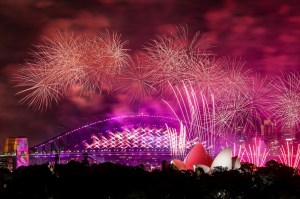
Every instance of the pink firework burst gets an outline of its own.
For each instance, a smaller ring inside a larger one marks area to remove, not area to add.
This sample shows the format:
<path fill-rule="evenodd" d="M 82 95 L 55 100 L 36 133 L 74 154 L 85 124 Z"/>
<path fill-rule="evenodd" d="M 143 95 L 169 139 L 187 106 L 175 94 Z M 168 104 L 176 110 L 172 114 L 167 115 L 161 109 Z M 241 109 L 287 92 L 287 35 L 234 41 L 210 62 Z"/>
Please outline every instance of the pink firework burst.
<path fill-rule="evenodd" d="M 251 107 L 249 107 L 249 99 L 248 99 L 241 93 L 236 93 L 235 96 L 230 99 L 224 99 L 224 101 L 219 101 L 216 107 L 216 124 L 220 130 L 229 135 L 235 135 L 239 133 L 240 133 L 244 134 L 248 128 L 253 126 L 252 113 Z"/>
<path fill-rule="evenodd" d="M 244 84 L 245 88 L 242 93 L 242 91 L 237 90 L 233 93 L 228 94 L 225 92 L 233 92 L 230 90 L 220 90 L 226 94 L 216 99 L 217 120 L 216 124 L 221 131 L 236 135 L 240 133 L 244 135 L 257 131 L 257 126 L 261 125 L 261 117 L 268 117 L 268 113 L 267 109 L 269 102 L 270 91 L 268 86 L 265 85 L 265 80 L 255 79 L 250 79 Z"/>
<path fill-rule="evenodd" d="M 88 43 L 86 45 L 86 52 L 88 52 L 87 56 L 89 59 L 88 69 L 89 77 L 98 87 L 101 91 L 103 89 L 107 90 L 111 90 L 112 86 L 115 82 L 116 76 L 120 75 L 124 68 L 128 68 L 128 64 L 130 60 L 130 56 L 127 54 L 128 50 L 124 48 L 127 42 L 121 42 L 121 35 L 115 33 L 111 33 L 108 31 L 105 32 L 99 33 L 99 35 Z"/>
<path fill-rule="evenodd" d="M 224 73 L 224 79 L 223 77 L 222 87 L 224 87 L 225 94 L 227 94 L 229 98 L 233 95 L 238 92 L 242 92 L 246 90 L 246 86 L 247 82 L 249 79 L 248 75 L 250 71 L 248 70 L 244 70 L 244 63 L 240 61 L 242 60 L 237 60 L 236 58 L 232 58 L 224 57 L 218 61 L 220 66 L 221 66 Z"/>
<path fill-rule="evenodd" d="M 191 60 L 194 62 L 190 64 L 191 70 L 191 72 L 187 74 L 188 79 L 195 89 L 201 91 L 207 95 L 209 95 L 209 93 L 214 93 L 216 97 L 222 89 L 222 85 L 221 82 L 223 81 L 224 77 L 224 72 L 218 62 L 213 58 L 209 56 L 205 57 L 203 56 L 199 58 L 201 59 L 197 59 Z"/>
<path fill-rule="evenodd" d="M 26 96 L 20 101 L 27 103 L 29 107 L 32 107 L 37 110 L 44 110 L 50 107 L 52 101 L 57 101 L 62 97 L 68 96 L 70 89 L 75 86 L 81 88 L 81 95 L 104 89 L 114 80 L 113 75 L 120 72 L 120 67 L 125 65 L 128 57 L 123 48 L 124 44 L 120 42 L 120 36 L 116 34 L 102 34 L 95 39 L 89 39 L 75 36 L 71 33 L 66 31 L 62 32 L 57 31 L 54 39 L 45 37 L 42 43 L 36 46 L 36 50 L 32 52 L 34 59 L 25 65 L 21 71 L 16 75 L 17 87 L 25 88 L 16 94 L 26 94 Z"/>
<path fill-rule="evenodd" d="M 271 98 L 271 91 L 272 93 L 271 85 L 267 77 L 262 77 L 258 75 L 254 77 L 249 79 L 247 83 L 247 86 L 246 95 L 249 100 L 251 107 L 253 111 L 253 115 L 257 118 L 265 117 L 266 118 L 270 117 L 270 110 L 269 110 Z"/>
<path fill-rule="evenodd" d="M 67 88 L 73 85 L 82 85 L 86 88 L 92 87 L 87 80 L 87 75 L 86 71 L 87 63 L 88 58 L 84 55 L 84 40 L 78 36 L 74 36 L 74 34 L 66 31 L 62 32 L 56 31 L 55 37 L 56 38 L 52 39 L 45 37 L 42 44 L 36 46 L 37 50 L 33 54 L 36 60 L 38 60 L 39 64 L 45 63 L 48 70 L 50 70 L 52 74 L 53 81 L 58 81 Z"/>
<path fill-rule="evenodd" d="M 280 77 L 275 78 L 271 84 L 273 89 L 272 96 L 273 100 L 271 106 L 272 116 L 276 122 L 280 123 L 283 130 L 291 131 L 293 133 L 299 128 L 300 114 L 300 77 L 299 73 L 294 72 L 290 73 L 284 74 Z"/>
<path fill-rule="evenodd" d="M 200 33 L 198 31 L 190 40 L 189 37 L 188 29 L 184 27 L 177 27 L 176 32 L 168 35 L 160 36 L 155 40 L 153 40 L 149 47 L 146 48 L 149 59 L 154 67 L 158 66 L 160 68 L 163 82 L 167 87 L 169 82 L 174 85 L 180 85 L 182 81 L 188 80 L 191 75 L 194 64 L 201 61 L 201 57 L 206 59 L 210 54 L 207 50 L 209 46 L 207 41 L 205 37 L 200 37 Z"/>
<path fill-rule="evenodd" d="M 269 87 L 266 83 L 266 80 L 262 78 L 250 78 L 246 75 L 250 72 L 248 70 L 244 71 L 241 63 L 236 61 L 235 58 L 231 63 L 231 59 L 224 59 L 223 62 L 227 64 L 224 68 L 224 76 L 225 78 L 223 82 L 221 82 L 221 86 L 218 93 L 215 99 L 216 102 L 217 120 L 216 124 L 221 131 L 236 135 L 238 133 L 245 134 L 255 132 L 257 127 L 261 122 L 261 116 L 267 116 L 266 108 L 268 107 L 269 91 L 270 91 Z"/>
<path fill-rule="evenodd" d="M 17 87 L 25 88 L 17 93 L 17 95 L 26 95 L 19 101 L 22 103 L 27 103 L 30 108 L 31 106 L 34 110 L 38 110 L 42 111 L 50 107 L 53 101 L 57 103 L 63 95 L 65 89 L 63 85 L 58 82 L 54 81 L 51 75 L 51 71 L 46 68 L 41 67 L 38 65 L 31 64 L 23 69 L 17 74 L 16 73 L 15 80 L 18 82 L 16 86 Z"/>
<path fill-rule="evenodd" d="M 145 99 L 149 97 L 152 97 L 156 95 L 160 92 L 160 88 L 159 83 L 160 82 L 158 74 L 159 70 L 150 66 L 145 59 L 144 60 L 141 54 L 140 56 L 136 56 L 134 60 L 126 68 L 125 66 L 122 73 L 119 78 L 120 81 L 116 84 L 117 91 L 129 95 L 132 102 L 140 101 Z"/>

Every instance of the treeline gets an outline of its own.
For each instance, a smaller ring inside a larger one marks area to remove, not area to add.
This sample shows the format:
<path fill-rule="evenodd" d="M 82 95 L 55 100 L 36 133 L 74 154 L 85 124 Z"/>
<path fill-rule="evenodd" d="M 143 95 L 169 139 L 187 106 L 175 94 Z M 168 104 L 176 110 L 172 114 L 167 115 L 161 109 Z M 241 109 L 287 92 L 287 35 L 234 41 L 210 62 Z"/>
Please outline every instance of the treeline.
<path fill-rule="evenodd" d="M 11 173 L 7 170 L 0 170 L 0 198 L 41 199 L 57 199 L 80 198 L 86 199 L 95 198 L 111 198 L 134 199 L 153 198 L 157 199 L 162 198 L 180 198 L 184 199 L 193 198 L 293 198 L 300 198 L 300 177 L 297 170 L 272 161 L 267 162 L 265 167 L 254 169 L 252 164 L 245 164 L 238 170 L 232 170 L 228 171 L 223 168 L 217 168 L 210 174 L 205 174 L 202 170 L 192 171 L 179 171 L 169 166 L 163 166 L 163 170 L 144 171 L 143 166 L 132 167 L 110 163 L 95 164 L 89 165 L 85 162 L 78 162 L 72 161 L 64 165 L 58 165 L 52 170 L 48 164 L 22 167 Z"/>

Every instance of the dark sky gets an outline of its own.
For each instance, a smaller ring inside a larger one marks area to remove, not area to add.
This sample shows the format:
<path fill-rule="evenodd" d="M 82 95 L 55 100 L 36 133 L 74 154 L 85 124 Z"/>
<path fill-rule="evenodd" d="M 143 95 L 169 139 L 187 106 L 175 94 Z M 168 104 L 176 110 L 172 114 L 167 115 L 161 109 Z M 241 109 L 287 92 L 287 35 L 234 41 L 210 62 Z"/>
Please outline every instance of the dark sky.
<path fill-rule="evenodd" d="M 116 31 L 122 35 L 122 39 L 130 41 L 126 47 L 130 49 L 132 53 L 143 48 L 146 43 L 155 38 L 155 35 L 164 33 L 176 25 L 187 25 L 191 32 L 200 31 L 207 36 L 213 46 L 212 50 L 221 56 L 239 57 L 246 62 L 245 67 L 259 73 L 273 75 L 292 70 L 300 70 L 299 64 L 300 54 L 300 4 L 298 0 L 283 1 L 279 0 L 252 1 L 236 0 L 148 0 L 21 0 L 0 0 L 0 7 L 0 103 L 0 146 L 4 146 L 4 141 L 7 136 L 28 136 L 30 147 L 56 135 L 72 129 L 91 121 L 118 114 L 130 114 L 137 111 L 130 108 L 121 96 L 104 96 L 96 95 L 92 100 L 82 99 L 76 96 L 72 96 L 45 112 L 36 112 L 19 103 L 20 97 L 15 95 L 17 91 L 12 80 L 14 73 L 20 68 L 26 59 L 30 59 L 30 49 L 41 40 L 41 36 L 46 36 L 54 29 L 60 29 L 64 28 L 80 34 L 94 34 L 101 30 L 108 29 Z M 159 103 L 152 103 L 146 111 L 154 111 L 158 114 L 162 114 Z"/>

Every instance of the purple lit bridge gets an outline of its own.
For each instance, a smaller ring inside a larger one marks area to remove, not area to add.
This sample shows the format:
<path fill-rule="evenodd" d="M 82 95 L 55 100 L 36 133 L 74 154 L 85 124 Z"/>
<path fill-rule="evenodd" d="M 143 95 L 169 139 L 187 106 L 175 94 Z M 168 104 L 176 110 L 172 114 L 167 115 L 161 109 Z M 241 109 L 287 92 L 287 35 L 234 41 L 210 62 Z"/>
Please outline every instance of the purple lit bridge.
<path fill-rule="evenodd" d="M 59 163 L 66 163 L 71 160 L 75 160 L 79 161 L 83 160 L 84 154 L 88 156 L 90 163 L 99 163 L 108 161 L 123 164 L 135 166 L 141 163 L 148 167 L 157 167 L 164 160 L 171 160 L 171 155 L 166 124 L 167 126 L 175 129 L 179 129 L 179 122 L 175 119 L 161 116 L 139 115 L 133 115 L 112 118 L 94 122 L 83 126 L 55 137 L 30 149 L 30 164 L 42 164 L 48 162 L 54 162 L 55 156 L 58 156 Z"/>

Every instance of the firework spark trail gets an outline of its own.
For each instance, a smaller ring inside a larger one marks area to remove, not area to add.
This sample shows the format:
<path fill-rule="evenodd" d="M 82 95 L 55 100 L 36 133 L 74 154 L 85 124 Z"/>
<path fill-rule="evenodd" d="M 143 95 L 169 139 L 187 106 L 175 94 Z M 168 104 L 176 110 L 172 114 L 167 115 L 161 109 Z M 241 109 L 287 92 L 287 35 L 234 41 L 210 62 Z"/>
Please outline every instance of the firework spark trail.
<path fill-rule="evenodd" d="M 180 115 L 179 117 L 177 113 L 176 112 L 168 102 L 164 101 L 167 104 L 174 114 L 179 122 L 183 121 L 187 123 L 189 132 L 188 135 L 188 139 L 190 140 L 196 138 L 198 138 L 195 127 L 197 128 L 197 126 L 195 125 L 198 121 L 198 116 L 202 116 L 195 111 L 199 110 L 198 107 L 198 101 L 193 91 L 189 92 L 185 86 L 185 96 L 182 95 L 181 90 L 177 87 L 172 87 L 170 83 L 170 85 L 172 90 L 177 101 L 177 104 L 180 110 Z M 185 98 L 183 97 L 186 97 L 188 101 L 186 105 Z M 181 115 L 182 119 L 180 119 Z"/>
<path fill-rule="evenodd" d="M 297 145 L 297 150 L 295 154 L 294 151 L 293 145 L 289 146 L 289 142 L 286 142 L 286 146 L 282 145 L 280 148 L 280 150 L 281 154 L 278 154 L 278 159 L 279 157 L 280 162 L 290 167 L 297 168 L 298 168 L 300 160 L 300 144 Z"/>
<path fill-rule="evenodd" d="M 199 143 L 206 143 L 206 146 L 210 153 L 213 154 L 215 153 L 215 142 L 219 132 L 216 130 L 215 121 L 216 114 L 215 110 L 214 101 L 214 96 L 212 95 L 208 98 L 200 91 L 199 96 L 200 100 L 198 102 L 198 97 L 192 87 L 183 84 L 184 92 L 182 92 L 178 87 L 174 88 L 172 86 L 179 110 L 179 115 L 176 112 L 168 102 L 163 101 L 168 105 L 175 115 L 179 122 L 183 122 L 187 127 L 187 132 L 188 140 L 198 140 Z"/>
<path fill-rule="evenodd" d="M 79 42 L 79 38 L 74 36 L 73 34 L 69 34 L 57 32 L 57 36 L 56 40 L 52 40 L 49 38 L 44 38 L 43 43 L 36 46 L 36 51 L 32 52 L 34 59 L 31 63 L 27 63 L 27 66 L 22 70 L 30 72 L 27 74 L 23 72 L 17 74 L 16 81 L 18 81 L 17 87 L 25 87 L 25 89 L 16 94 L 28 94 L 20 102 L 27 102 L 29 107 L 32 107 L 37 110 L 43 110 L 49 108 L 53 98 L 57 101 L 67 93 L 70 86 L 73 84 L 84 83 L 80 81 L 86 79 L 79 76 L 85 76 L 81 66 L 75 67 L 79 62 L 80 56 L 81 42 Z"/>
<path fill-rule="evenodd" d="M 241 94 L 239 95 L 236 94 L 236 99 L 222 103 L 216 103 L 215 96 L 211 93 L 209 97 L 200 92 L 196 93 L 191 86 L 183 85 L 184 92 L 181 92 L 180 88 L 176 87 L 172 87 L 179 109 L 179 114 L 177 114 L 170 104 L 167 103 L 179 121 L 183 121 L 187 124 L 188 134 L 188 138 L 191 139 L 198 138 L 198 142 L 206 142 L 208 147 L 212 147 L 211 153 L 215 148 L 215 142 L 217 137 L 229 137 L 233 134 L 235 135 L 237 131 L 241 131 L 241 133 L 245 133 L 250 127 L 254 127 L 253 118 L 253 111 L 248 98 Z M 239 130 L 240 126 L 244 129 Z"/>
<path fill-rule="evenodd" d="M 245 155 L 246 151 L 245 147 L 241 145 L 236 145 L 238 144 L 234 143 L 231 145 L 229 145 L 226 141 L 226 147 L 230 147 L 231 148 L 232 156 L 232 157 L 236 157 L 237 156 L 241 162 L 245 161 Z"/>
<path fill-rule="evenodd" d="M 257 166 L 257 167 L 261 167 L 265 165 L 266 159 L 269 153 L 269 151 L 268 149 L 263 147 L 262 144 L 263 140 L 258 140 L 258 144 L 257 141 L 256 137 L 253 144 L 248 144 L 248 149 L 246 146 L 245 148 L 246 158 L 247 158 L 246 160 L 251 163 Z"/>
<path fill-rule="evenodd" d="M 182 49 L 178 49 L 170 45 L 173 45 L 173 41 L 166 38 L 161 38 L 160 41 L 155 41 L 154 45 L 155 45 L 156 49 L 152 52 L 148 49 L 150 55 L 148 55 L 152 58 L 154 66 L 159 65 L 162 70 L 162 81 L 164 81 L 163 78 L 164 76 L 168 82 L 169 81 L 173 83 L 176 83 L 182 79 L 182 75 L 183 69 L 181 69 L 185 67 L 184 59 L 185 61 L 186 59 L 185 55 Z"/>
<path fill-rule="evenodd" d="M 180 124 L 180 131 L 178 135 L 178 131 L 177 133 L 176 129 L 170 128 L 166 125 L 169 141 L 170 148 L 171 154 L 174 158 L 182 160 L 184 159 L 187 147 L 186 132 L 186 128 L 181 122 Z"/>
<path fill-rule="evenodd" d="M 300 114 L 300 77 L 299 73 L 293 72 L 295 73 L 290 73 L 284 74 L 280 77 L 273 80 L 272 85 L 274 91 L 272 95 L 273 99 L 271 106 L 271 109 L 273 113 L 272 118 L 281 125 L 282 129 L 292 132 L 292 133 L 299 128 Z"/>
<path fill-rule="evenodd" d="M 115 72 L 120 72 L 123 66 L 126 65 L 129 58 L 129 56 L 127 53 L 128 50 L 124 48 L 127 42 L 122 42 L 121 39 L 121 35 L 116 33 L 114 33 L 110 34 L 108 30 L 106 33 L 101 33 L 99 37 L 96 38 L 100 41 L 98 41 L 97 44 L 102 44 L 102 42 L 104 47 L 101 51 L 102 54 L 101 59 L 104 57 L 105 58 L 109 58 L 113 60 L 114 61 L 109 61 L 108 64 L 112 67 Z M 112 71 L 111 67 L 108 71 Z"/>

